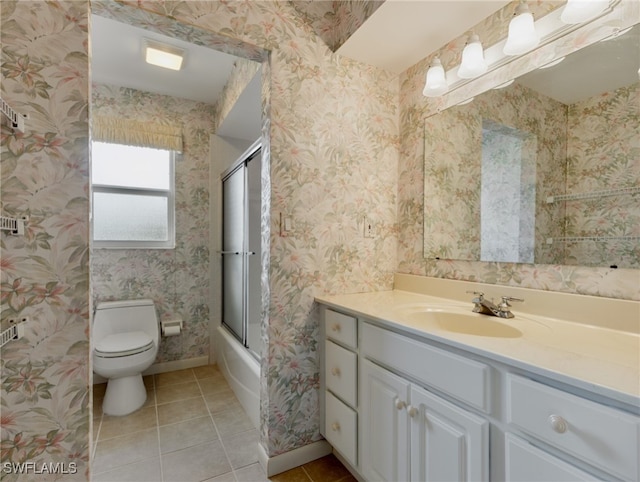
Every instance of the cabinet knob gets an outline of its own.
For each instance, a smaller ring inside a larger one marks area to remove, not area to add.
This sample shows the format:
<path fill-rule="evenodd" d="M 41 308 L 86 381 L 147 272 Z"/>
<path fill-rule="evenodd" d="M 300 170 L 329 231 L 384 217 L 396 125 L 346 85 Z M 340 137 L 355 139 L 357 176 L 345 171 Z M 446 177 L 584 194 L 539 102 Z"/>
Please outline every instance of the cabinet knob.
<path fill-rule="evenodd" d="M 331 326 L 331 330 L 334 332 L 340 332 L 341 326 L 339 323 L 336 323 Z"/>
<path fill-rule="evenodd" d="M 548 420 L 553 430 L 558 433 L 565 433 L 568 428 L 568 424 L 562 416 L 553 414 L 549 416 Z"/>
<path fill-rule="evenodd" d="M 338 422 L 335 422 L 331 425 L 331 429 L 334 431 L 340 431 L 340 424 Z"/>
<path fill-rule="evenodd" d="M 414 417 L 419 413 L 418 408 L 411 405 L 410 405 L 408 406 L 407 407 L 407 412 L 409 416 L 413 418 Z"/>
<path fill-rule="evenodd" d="M 339 377 L 341 373 L 340 369 L 337 367 L 333 367 L 331 370 L 331 374 L 335 376 Z"/>
<path fill-rule="evenodd" d="M 398 398 L 396 398 L 395 405 L 398 410 L 401 410 L 406 407 L 406 403 Z"/>

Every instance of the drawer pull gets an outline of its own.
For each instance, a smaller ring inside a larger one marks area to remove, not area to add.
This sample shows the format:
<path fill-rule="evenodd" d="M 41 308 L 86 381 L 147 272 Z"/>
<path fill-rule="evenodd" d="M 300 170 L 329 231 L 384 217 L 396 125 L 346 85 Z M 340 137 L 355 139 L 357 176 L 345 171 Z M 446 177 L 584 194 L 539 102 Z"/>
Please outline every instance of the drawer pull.
<path fill-rule="evenodd" d="M 561 434 L 566 432 L 568 428 L 568 424 L 562 416 L 556 415 L 555 414 L 549 416 L 548 420 L 551 426 L 554 431 Z"/>
<path fill-rule="evenodd" d="M 332 331 L 337 333 L 340 332 L 341 328 L 341 325 L 338 323 L 336 323 L 332 325 L 331 328 Z"/>
<path fill-rule="evenodd" d="M 406 403 L 398 398 L 396 398 L 395 405 L 398 410 L 401 410 L 406 407 Z"/>
<path fill-rule="evenodd" d="M 333 369 L 332 367 L 331 374 L 334 376 L 339 377 L 341 373 L 340 369 L 338 367 L 334 367 Z"/>
<path fill-rule="evenodd" d="M 414 417 L 418 414 L 418 409 L 415 407 L 411 405 L 407 406 L 407 412 L 409 416 L 413 418 Z"/>
<path fill-rule="evenodd" d="M 331 429 L 336 432 L 340 431 L 340 424 L 338 422 L 334 422 L 331 426 Z"/>

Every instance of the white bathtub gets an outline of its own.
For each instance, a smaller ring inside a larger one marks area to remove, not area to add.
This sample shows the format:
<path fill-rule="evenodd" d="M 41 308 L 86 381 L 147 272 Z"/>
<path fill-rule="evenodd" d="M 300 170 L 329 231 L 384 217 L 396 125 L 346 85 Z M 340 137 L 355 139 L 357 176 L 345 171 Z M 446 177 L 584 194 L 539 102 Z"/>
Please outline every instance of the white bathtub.
<path fill-rule="evenodd" d="M 218 366 L 222 372 L 256 429 L 259 429 L 260 382 L 260 364 L 223 326 L 219 326 L 216 335 L 216 356 Z"/>

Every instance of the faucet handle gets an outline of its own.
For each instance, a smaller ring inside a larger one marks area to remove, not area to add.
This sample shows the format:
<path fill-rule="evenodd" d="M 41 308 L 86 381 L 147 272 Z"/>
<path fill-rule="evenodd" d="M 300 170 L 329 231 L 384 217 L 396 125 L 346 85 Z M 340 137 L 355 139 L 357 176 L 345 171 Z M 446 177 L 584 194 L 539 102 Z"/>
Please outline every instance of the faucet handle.
<path fill-rule="evenodd" d="M 513 301 L 524 302 L 524 299 L 517 298 L 509 296 L 502 296 L 501 298 L 501 302 L 499 305 L 499 309 L 502 311 L 510 311 L 507 309 L 511 307 L 511 305 L 508 301 Z"/>
<path fill-rule="evenodd" d="M 483 292 L 468 290 L 467 289 L 466 293 L 473 294 L 477 295 L 478 296 L 478 300 L 481 301 L 483 300 L 484 294 Z"/>

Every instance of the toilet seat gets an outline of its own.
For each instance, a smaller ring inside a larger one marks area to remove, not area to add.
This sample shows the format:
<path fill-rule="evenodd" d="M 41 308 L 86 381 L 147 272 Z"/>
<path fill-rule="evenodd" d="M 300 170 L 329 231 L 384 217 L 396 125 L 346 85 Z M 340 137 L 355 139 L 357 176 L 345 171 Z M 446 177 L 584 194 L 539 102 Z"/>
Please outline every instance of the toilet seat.
<path fill-rule="evenodd" d="M 140 331 L 133 331 L 108 335 L 97 342 L 94 349 L 96 356 L 104 358 L 111 358 L 128 356 L 142 353 L 154 348 L 154 343 L 152 339 L 147 333 Z"/>

